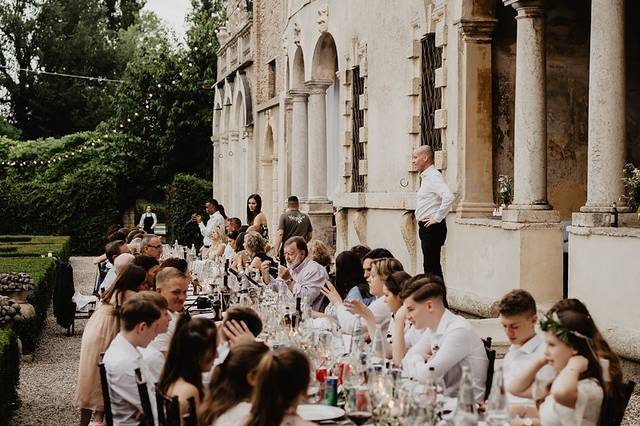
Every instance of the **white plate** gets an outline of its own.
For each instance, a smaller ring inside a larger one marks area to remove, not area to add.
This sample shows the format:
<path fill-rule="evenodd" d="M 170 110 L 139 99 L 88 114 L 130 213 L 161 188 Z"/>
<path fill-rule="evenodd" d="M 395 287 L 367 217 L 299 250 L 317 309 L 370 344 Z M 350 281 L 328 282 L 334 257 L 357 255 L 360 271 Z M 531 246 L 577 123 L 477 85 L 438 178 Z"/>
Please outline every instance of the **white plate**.
<path fill-rule="evenodd" d="M 345 412 L 344 410 L 338 407 L 324 405 L 318 404 L 306 404 L 302 405 L 299 405 L 297 409 L 297 414 L 305 420 L 310 421 L 318 421 L 334 419 L 344 416 Z"/>

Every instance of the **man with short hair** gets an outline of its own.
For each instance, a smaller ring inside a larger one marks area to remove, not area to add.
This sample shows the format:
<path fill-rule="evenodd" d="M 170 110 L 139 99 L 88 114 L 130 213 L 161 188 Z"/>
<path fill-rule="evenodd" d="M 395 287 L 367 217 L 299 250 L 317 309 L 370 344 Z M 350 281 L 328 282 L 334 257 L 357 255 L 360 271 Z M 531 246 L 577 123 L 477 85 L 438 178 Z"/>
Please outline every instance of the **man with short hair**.
<path fill-rule="evenodd" d="M 543 357 L 546 345 L 542 336 L 536 333 L 535 327 L 538 321 L 536 302 L 529 292 L 519 289 L 515 289 L 505 295 L 500 301 L 498 306 L 499 318 L 507 337 L 511 343 L 503 361 L 503 369 L 505 388 L 534 362 Z M 554 374 L 551 366 L 547 365 L 537 373 L 537 378 L 544 380 L 551 380 Z M 533 404 L 532 400 L 518 397 L 507 392 L 508 403 Z"/>
<path fill-rule="evenodd" d="M 284 242 L 295 236 L 301 237 L 307 242 L 311 240 L 313 231 L 311 222 L 309 216 L 299 211 L 299 201 L 297 196 L 289 196 L 287 204 L 287 211 L 280 216 L 279 222 L 274 245 L 276 256 L 283 265 L 284 257 Z"/>
<path fill-rule="evenodd" d="M 158 335 L 148 346 L 143 352 L 143 356 L 154 376 L 159 377 L 162 370 L 169 347 L 170 342 L 180 315 L 182 313 L 187 294 L 187 289 L 189 281 L 187 276 L 181 271 L 176 268 L 170 267 L 161 269 L 156 276 L 156 291 L 166 299 L 168 305 L 170 320 L 167 331 Z"/>
<path fill-rule="evenodd" d="M 284 258 L 286 259 L 287 267 L 280 265 L 278 269 L 278 276 L 274 281 L 269 273 L 270 261 L 266 261 L 261 264 L 261 270 L 264 283 L 279 286 L 286 285 L 287 292 L 290 297 L 307 297 L 313 309 L 317 311 L 321 310 L 324 296 L 321 292 L 321 288 L 328 279 L 327 269 L 310 258 L 306 242 L 302 237 L 296 236 L 287 240 L 284 245 Z"/>
<path fill-rule="evenodd" d="M 400 296 L 406 309 L 407 318 L 417 329 L 427 329 L 418 342 L 409 349 L 402 362 L 404 373 L 408 376 L 423 382 L 426 380 L 428 369 L 433 366 L 437 378 L 443 378 L 445 385 L 445 395 L 456 397 L 462 376 L 462 366 L 468 366 L 471 372 L 475 398 L 478 403 L 484 398 L 488 359 L 483 342 L 476 334 L 468 321 L 445 308 L 443 298 L 445 294 L 443 284 L 428 277 L 410 282 L 401 290 Z"/>
<path fill-rule="evenodd" d="M 135 374 L 135 369 L 140 368 L 142 379 L 146 383 L 150 398 L 153 402 L 155 382 L 151 379 L 152 375 L 137 348 L 144 348 L 155 338 L 163 321 L 162 309 L 142 294 L 138 294 L 122 305 L 119 313 L 120 323 L 120 331 L 111 343 L 104 355 L 103 361 L 106 370 L 114 424 L 125 426 L 139 426 L 142 407 Z M 151 403 L 154 419 L 157 415 L 156 404 Z"/>
<path fill-rule="evenodd" d="M 220 211 L 220 205 L 216 199 L 209 199 L 205 205 L 205 209 L 210 219 L 204 224 L 201 216 L 197 214 L 193 215 L 192 219 L 197 223 L 202 236 L 203 236 L 203 246 L 208 249 L 213 243 L 211 239 L 211 235 L 216 228 L 225 229 L 225 218 Z"/>
<path fill-rule="evenodd" d="M 155 235 L 151 234 L 145 234 L 142 238 L 140 253 L 146 255 L 153 257 L 157 260 L 160 260 L 162 253 L 162 243 L 159 237 Z"/>
<path fill-rule="evenodd" d="M 434 166 L 433 149 L 427 145 L 423 145 L 413 151 L 412 163 L 416 170 L 420 172 L 421 184 L 416 196 L 416 205 L 415 216 L 419 226 L 419 234 L 423 256 L 423 265 L 424 273 L 431 273 L 443 277 L 442 268 L 440 262 L 441 249 L 445 242 L 447 233 L 446 218 L 454 198 L 451 192 L 446 184 L 442 175 Z"/>
<path fill-rule="evenodd" d="M 227 219 L 226 224 L 226 232 L 229 239 L 234 240 L 237 238 L 240 232 L 241 226 L 242 228 L 242 223 L 240 219 L 236 217 L 232 217 Z"/>

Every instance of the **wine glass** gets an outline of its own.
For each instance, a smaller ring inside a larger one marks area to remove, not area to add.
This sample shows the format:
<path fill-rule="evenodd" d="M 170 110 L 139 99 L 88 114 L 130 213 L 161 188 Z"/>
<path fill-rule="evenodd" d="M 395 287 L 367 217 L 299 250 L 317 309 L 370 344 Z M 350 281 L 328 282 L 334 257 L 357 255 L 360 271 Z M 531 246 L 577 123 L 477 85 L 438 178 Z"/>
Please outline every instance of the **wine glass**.
<path fill-rule="evenodd" d="M 346 416 L 357 425 L 361 425 L 367 422 L 372 416 L 372 405 L 369 392 L 366 386 L 361 385 L 346 389 L 345 410 Z"/>

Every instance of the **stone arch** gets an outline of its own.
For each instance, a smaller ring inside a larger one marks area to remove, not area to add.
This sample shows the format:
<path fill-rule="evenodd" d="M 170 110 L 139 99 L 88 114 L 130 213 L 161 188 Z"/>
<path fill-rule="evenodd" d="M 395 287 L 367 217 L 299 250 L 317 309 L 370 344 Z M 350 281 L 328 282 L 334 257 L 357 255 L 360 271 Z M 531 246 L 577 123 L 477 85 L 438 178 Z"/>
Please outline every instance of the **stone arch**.
<path fill-rule="evenodd" d="M 261 177 L 260 182 L 261 186 L 260 191 L 262 193 L 263 201 L 263 209 L 267 215 L 267 217 L 274 217 L 275 196 L 274 195 L 276 187 L 274 183 L 277 171 L 274 166 L 275 136 L 271 125 L 267 124 L 264 134 L 264 138 L 262 146 L 262 153 L 260 161 Z"/>
<path fill-rule="evenodd" d="M 323 33 L 317 41 L 314 51 L 311 72 L 311 78 L 314 80 L 334 80 L 336 71 L 338 70 L 338 57 L 336 45 L 334 38 L 330 33 Z"/>
<path fill-rule="evenodd" d="M 461 15 L 462 19 L 470 19 L 476 17 L 495 17 L 495 12 L 496 0 L 462 0 Z"/>
<path fill-rule="evenodd" d="M 294 54 L 293 61 L 291 64 L 291 70 L 290 75 L 291 81 L 290 85 L 291 89 L 303 89 L 305 80 L 305 72 L 304 55 L 301 47 L 298 46 Z"/>

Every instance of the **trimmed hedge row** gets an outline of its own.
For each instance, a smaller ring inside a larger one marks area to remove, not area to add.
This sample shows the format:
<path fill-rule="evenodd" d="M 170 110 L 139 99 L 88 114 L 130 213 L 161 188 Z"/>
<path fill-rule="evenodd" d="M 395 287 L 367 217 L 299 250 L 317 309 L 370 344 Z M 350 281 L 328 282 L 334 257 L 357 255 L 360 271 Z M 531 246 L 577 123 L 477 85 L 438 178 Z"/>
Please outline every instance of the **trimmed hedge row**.
<path fill-rule="evenodd" d="M 189 246 L 194 243 L 198 247 L 202 245 L 203 238 L 196 224 L 192 222 L 187 224 L 186 221 L 194 213 L 198 212 L 206 217 L 208 217 L 204 211 L 204 206 L 206 202 L 212 195 L 213 189 L 211 181 L 204 180 L 190 175 L 178 174 L 166 189 L 167 199 L 166 205 L 167 217 L 167 242 L 171 243 L 175 240 L 178 240 L 180 244 Z"/>
<path fill-rule="evenodd" d="M 9 416 L 5 414 L 9 412 L 11 406 L 17 399 L 17 387 L 19 379 L 19 371 L 20 355 L 17 341 L 16 334 L 11 328 L 3 327 L 0 330 L 0 413 L 4 413 L 0 418 L 0 425 L 6 424 Z"/>
<path fill-rule="evenodd" d="M 35 287 L 29 296 L 27 300 L 34 308 L 36 313 L 35 317 L 14 324 L 14 328 L 23 345 L 23 352 L 30 353 L 34 351 L 45 324 L 47 313 L 51 300 L 56 278 L 55 274 L 56 270 L 54 259 L 46 257 L 0 257 L 0 273 L 13 272 L 25 272 L 31 275 L 35 283 Z"/>
<path fill-rule="evenodd" d="M 0 236 L 0 257 L 30 257 L 46 255 L 50 252 L 57 256 L 61 261 L 65 262 L 69 259 L 71 252 L 70 237 L 54 237 L 38 236 L 24 242 L 25 236 L 15 236 L 22 238 L 17 238 L 12 242 L 3 242 L 4 237 L 14 237 L 12 236 Z"/>

